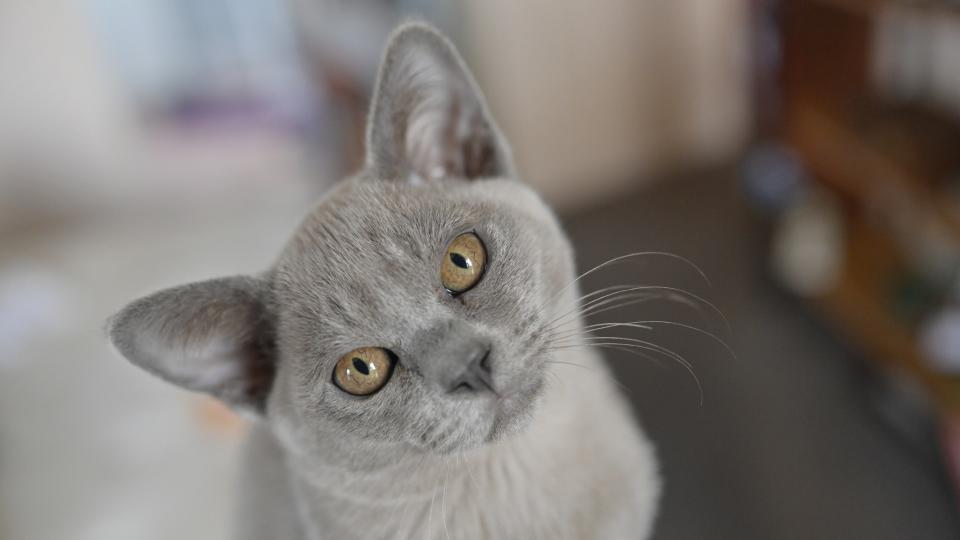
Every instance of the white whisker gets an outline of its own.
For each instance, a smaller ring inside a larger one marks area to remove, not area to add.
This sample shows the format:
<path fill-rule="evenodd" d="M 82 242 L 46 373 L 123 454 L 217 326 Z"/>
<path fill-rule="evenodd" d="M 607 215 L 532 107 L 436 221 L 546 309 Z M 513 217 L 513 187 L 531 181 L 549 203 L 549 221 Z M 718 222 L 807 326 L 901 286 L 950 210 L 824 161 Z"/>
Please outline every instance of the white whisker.
<path fill-rule="evenodd" d="M 429 510 L 428 525 L 425 531 L 427 539 L 429 539 L 431 535 L 432 523 L 433 509 L 437 492 L 436 486 L 435 486 L 432 493 L 430 505 Z"/>
<path fill-rule="evenodd" d="M 441 519 L 447 540 L 450 540 L 450 535 L 446 521 L 446 508 L 445 503 L 447 484 L 449 480 L 449 457 L 447 457 L 445 461 L 445 466 L 442 496 L 441 501 Z"/>
<path fill-rule="evenodd" d="M 550 303 L 554 302 L 564 292 L 584 278 L 603 268 L 631 258 L 642 256 L 659 256 L 676 259 L 685 263 L 695 270 L 708 285 L 712 285 L 711 284 L 705 273 L 695 264 L 687 258 L 668 252 L 650 251 L 644 252 L 636 252 L 623 255 L 610 259 L 582 273 L 552 296 L 548 301 Z"/>
<path fill-rule="evenodd" d="M 675 352 L 648 342 L 642 342 L 642 340 L 636 340 L 641 343 L 633 343 L 616 340 L 608 342 L 593 342 L 577 344 L 560 345 L 549 348 L 549 350 L 559 350 L 596 347 L 601 348 L 611 348 L 640 356 L 649 359 L 649 356 L 633 349 L 648 350 L 662 354 L 678 362 L 693 378 L 698 389 L 700 406 L 703 406 L 704 400 L 704 393 L 702 384 L 693 367 L 687 360 Z"/>
<path fill-rule="evenodd" d="M 584 328 L 585 333 L 592 333 L 612 328 L 624 327 L 651 330 L 651 325 L 657 325 L 674 326 L 698 333 L 708 337 L 722 346 L 735 361 L 739 359 L 732 347 L 725 341 L 715 334 L 694 326 L 680 322 L 663 320 L 640 320 L 642 321 L 599 323 L 593 325 L 589 325 Z"/>
<path fill-rule="evenodd" d="M 619 350 L 659 363 L 657 355 L 668 358 L 680 364 L 695 380 L 702 407 L 704 400 L 703 386 L 691 363 L 675 351 L 652 342 L 632 337 L 600 334 L 604 330 L 623 328 L 654 331 L 656 326 L 664 325 L 680 327 L 706 336 L 720 344 L 735 360 L 737 356 L 730 345 L 714 333 L 692 325 L 674 321 L 660 320 L 598 323 L 585 325 L 583 318 L 653 300 L 665 300 L 683 303 L 697 310 L 702 317 L 704 306 L 717 315 L 723 322 L 727 336 L 732 334 L 730 323 L 722 311 L 712 302 L 693 292 L 677 287 L 653 285 L 612 285 L 581 295 L 574 300 L 574 306 L 559 314 L 553 313 L 553 318 L 538 327 L 537 336 L 543 340 L 538 349 L 544 353 L 581 348 L 605 348 Z M 584 278 L 604 268 L 625 260 L 641 256 L 659 256 L 677 259 L 692 267 L 709 286 L 710 281 L 702 270 L 688 259 L 671 253 L 650 251 L 631 253 L 610 259 L 582 273 L 547 299 L 547 305 L 557 302 L 564 293 Z M 587 369 L 591 367 L 573 362 L 567 362 L 550 359 L 547 363 L 575 365 Z M 629 392 L 619 381 L 614 380 L 620 387 Z"/>
<path fill-rule="evenodd" d="M 695 306 L 697 302 L 707 307 L 719 316 L 724 323 L 728 334 L 732 332 L 728 319 L 716 305 L 695 293 L 682 289 L 666 286 L 652 286 L 631 285 L 624 288 L 611 292 L 590 301 L 579 308 L 579 315 L 583 317 L 623 307 L 652 299 L 665 298 L 655 293 L 663 292 L 677 294 L 683 299 L 694 301 Z M 549 327 L 574 314 L 577 310 L 572 310 L 546 323 Z M 616 303 L 623 300 L 630 301 L 620 304 Z M 605 309 L 599 309 L 606 305 Z"/>

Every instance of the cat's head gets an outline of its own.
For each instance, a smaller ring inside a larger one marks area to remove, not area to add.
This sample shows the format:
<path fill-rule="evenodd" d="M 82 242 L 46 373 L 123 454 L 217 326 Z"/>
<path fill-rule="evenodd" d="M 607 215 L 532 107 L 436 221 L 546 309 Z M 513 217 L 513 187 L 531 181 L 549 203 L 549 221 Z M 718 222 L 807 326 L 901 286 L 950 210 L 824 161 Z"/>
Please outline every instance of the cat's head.
<path fill-rule="evenodd" d="M 110 320 L 109 335 L 121 353 L 136 364 L 182 387 L 215 395 L 232 406 L 264 416 L 288 442 L 301 445 L 362 444 L 366 448 L 405 448 L 437 453 L 472 448 L 523 427 L 546 381 L 543 329 L 557 314 L 556 297 L 572 279 L 571 250 L 555 219 L 537 195 L 515 178 L 509 151 L 473 79 L 448 41 L 430 28 L 415 24 L 402 27 L 392 38 L 383 61 L 368 126 L 366 168 L 340 184 L 306 218 L 273 267 L 260 276 L 222 278 L 164 290 L 133 302 Z"/>

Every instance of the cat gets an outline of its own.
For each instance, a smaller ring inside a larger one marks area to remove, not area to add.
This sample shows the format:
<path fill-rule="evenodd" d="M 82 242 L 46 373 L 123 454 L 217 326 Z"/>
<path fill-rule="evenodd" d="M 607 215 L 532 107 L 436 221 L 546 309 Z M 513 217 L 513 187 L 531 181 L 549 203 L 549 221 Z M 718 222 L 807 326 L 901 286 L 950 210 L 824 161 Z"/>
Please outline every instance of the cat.
<path fill-rule="evenodd" d="M 387 45 L 371 105 L 364 169 L 334 187 L 305 219 L 271 268 L 260 275 L 226 277 L 170 288 L 132 302 L 108 321 L 108 335 L 117 350 L 134 364 L 185 389 L 209 393 L 253 419 L 245 448 L 235 537 L 250 540 L 425 538 L 448 539 L 644 539 L 651 534 L 661 488 L 653 447 L 641 431 L 601 359 L 584 338 L 572 248 L 554 214 L 534 191 L 517 179 L 510 150 L 465 64 L 447 38 L 423 23 L 405 23 L 394 32 Z"/>

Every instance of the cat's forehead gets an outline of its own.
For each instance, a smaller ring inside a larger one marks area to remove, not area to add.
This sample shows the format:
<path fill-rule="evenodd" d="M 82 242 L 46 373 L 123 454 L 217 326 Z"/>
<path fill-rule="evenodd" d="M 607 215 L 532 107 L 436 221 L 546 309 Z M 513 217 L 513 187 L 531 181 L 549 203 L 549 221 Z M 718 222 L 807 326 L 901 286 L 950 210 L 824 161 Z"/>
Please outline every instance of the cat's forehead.
<path fill-rule="evenodd" d="M 449 181 L 437 186 L 435 182 L 417 184 L 356 179 L 342 184 L 306 218 L 295 236 L 294 245 L 301 247 L 335 248 L 370 244 L 389 249 L 397 243 L 410 247 L 443 240 L 453 230 L 478 224 L 500 224 L 507 228 L 516 219 L 534 218 L 542 212 L 538 197 L 520 183 L 512 181 L 465 182 Z"/>
<path fill-rule="evenodd" d="M 364 279 L 371 271 L 400 278 L 407 266 L 399 263 L 431 262 L 455 235 L 476 230 L 486 236 L 485 241 L 495 244 L 517 242 L 530 231 L 532 222 L 552 220 L 552 215 L 536 194 L 519 182 L 508 180 L 494 180 L 475 182 L 449 180 L 438 186 L 435 182 L 416 184 L 355 178 L 341 184 L 315 208 L 302 224 L 282 254 L 277 267 L 289 276 L 307 278 L 306 274 L 323 273 L 328 278 Z"/>

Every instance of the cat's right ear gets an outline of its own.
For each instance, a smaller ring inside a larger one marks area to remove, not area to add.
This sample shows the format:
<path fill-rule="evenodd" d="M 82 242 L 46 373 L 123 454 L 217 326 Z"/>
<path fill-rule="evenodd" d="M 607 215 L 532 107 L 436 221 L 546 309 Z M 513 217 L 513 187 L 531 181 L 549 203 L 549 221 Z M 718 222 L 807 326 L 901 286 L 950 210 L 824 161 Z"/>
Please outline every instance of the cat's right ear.
<path fill-rule="evenodd" d="M 252 277 L 229 277 L 190 284 L 163 290 L 132 302 L 109 320 L 107 329 L 110 339 L 118 351 L 135 365 L 184 388 L 213 395 L 237 410 L 262 413 L 274 378 L 273 327 L 267 311 L 267 283 Z"/>
<path fill-rule="evenodd" d="M 473 179 L 514 176 L 509 147 L 489 113 L 485 101 L 472 76 L 451 43 L 436 30 L 421 23 L 410 23 L 399 28 L 392 36 L 386 50 L 376 85 L 367 127 L 367 168 L 379 179 L 432 180 L 447 178 Z"/>

